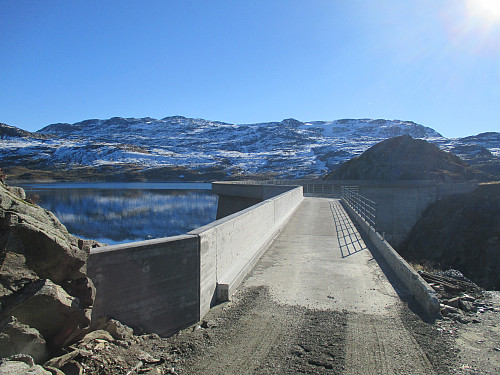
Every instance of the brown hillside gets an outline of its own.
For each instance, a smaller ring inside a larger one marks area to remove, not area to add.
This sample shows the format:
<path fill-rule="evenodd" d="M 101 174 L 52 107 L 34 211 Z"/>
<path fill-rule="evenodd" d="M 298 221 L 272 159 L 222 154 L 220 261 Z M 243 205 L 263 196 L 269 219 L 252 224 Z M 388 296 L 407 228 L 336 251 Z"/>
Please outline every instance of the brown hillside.
<path fill-rule="evenodd" d="M 446 182 L 471 180 L 475 178 L 482 179 L 482 174 L 472 168 L 465 162 L 455 155 L 442 151 L 435 145 L 419 139 L 414 139 L 410 136 L 405 135 L 399 137 L 391 138 L 374 145 L 359 156 L 344 163 L 336 170 L 325 177 L 325 179 L 338 180 L 434 180 Z"/>

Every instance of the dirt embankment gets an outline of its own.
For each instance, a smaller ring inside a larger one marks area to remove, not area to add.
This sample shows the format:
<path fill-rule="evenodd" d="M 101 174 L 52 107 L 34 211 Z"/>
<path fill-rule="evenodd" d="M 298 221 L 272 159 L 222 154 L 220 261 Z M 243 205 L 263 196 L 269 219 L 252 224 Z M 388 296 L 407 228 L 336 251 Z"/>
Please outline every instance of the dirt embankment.
<path fill-rule="evenodd" d="M 408 260 L 426 264 L 432 267 L 445 270 L 449 268 L 457 269 L 474 282 L 487 289 L 500 290 L 500 183 L 481 184 L 473 193 L 456 195 L 443 199 L 430 206 L 416 224 L 403 244 L 399 247 L 398 252 Z"/>

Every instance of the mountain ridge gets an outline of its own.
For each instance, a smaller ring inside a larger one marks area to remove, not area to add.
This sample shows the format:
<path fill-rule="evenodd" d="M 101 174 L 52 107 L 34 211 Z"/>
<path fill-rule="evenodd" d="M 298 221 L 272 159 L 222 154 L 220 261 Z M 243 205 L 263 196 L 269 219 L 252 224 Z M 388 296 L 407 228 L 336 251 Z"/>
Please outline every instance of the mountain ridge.
<path fill-rule="evenodd" d="M 193 172 L 197 178 L 240 178 L 256 176 L 271 178 L 293 178 L 320 177 L 330 172 L 346 161 L 385 139 L 403 135 L 425 139 L 472 162 L 477 159 L 484 163 L 497 162 L 500 155 L 500 133 L 486 133 L 459 139 L 447 139 L 433 129 L 410 121 L 375 119 L 348 119 L 302 122 L 292 118 L 280 121 L 238 125 L 223 122 L 177 116 L 169 116 L 159 120 L 150 117 L 136 118 L 113 117 L 109 119 L 89 119 L 72 124 L 64 123 L 49 124 L 33 134 L 19 129 L 18 135 L 2 137 L 0 141 L 0 168 L 16 167 L 47 171 L 86 169 L 90 174 L 101 169 L 109 171 L 114 168 L 123 175 L 124 171 L 133 171 L 138 179 L 185 179 L 187 174 Z"/>

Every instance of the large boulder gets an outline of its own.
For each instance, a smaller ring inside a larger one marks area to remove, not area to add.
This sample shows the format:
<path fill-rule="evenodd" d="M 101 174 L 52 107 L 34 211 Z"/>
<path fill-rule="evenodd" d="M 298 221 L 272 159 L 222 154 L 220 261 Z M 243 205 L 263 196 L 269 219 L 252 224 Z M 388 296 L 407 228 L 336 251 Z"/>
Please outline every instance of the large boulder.
<path fill-rule="evenodd" d="M 14 318 L 21 323 L 39 331 L 52 350 L 67 343 L 89 324 L 89 318 L 95 295 L 95 289 L 92 282 L 86 275 L 87 261 L 91 247 L 98 246 L 97 242 L 80 239 L 70 234 L 65 227 L 52 213 L 26 200 L 26 195 L 22 189 L 9 187 L 0 182 L 0 330 Z"/>
<path fill-rule="evenodd" d="M 24 324 L 18 322 L 16 318 L 12 317 L 10 321 L 6 322 L 0 330 L 0 357 L 3 358 L 9 357 L 18 354 L 23 354 L 31 356 L 36 363 L 42 363 L 48 359 L 48 351 L 45 340 L 39 331 Z"/>
<path fill-rule="evenodd" d="M 90 316 L 91 310 L 82 305 L 78 299 L 70 295 L 60 286 L 47 279 L 41 279 L 27 285 L 17 293 L 6 299 L 6 307 L 3 308 L 1 316 L 7 318 L 14 317 L 20 322 L 38 330 L 46 340 L 52 349 L 56 349 L 66 344 L 80 333 L 90 324 Z"/>
<path fill-rule="evenodd" d="M 0 299 L 15 292 L 28 283 L 41 278 L 50 279 L 56 283 L 63 283 L 86 277 L 86 263 L 92 242 L 80 240 L 76 237 L 71 235 L 67 230 L 51 212 L 28 202 L 22 198 L 22 194 L 15 193 L 0 183 L 0 249 L 1 253 L 0 274 Z"/>
<path fill-rule="evenodd" d="M 0 374 L 3 375 L 51 375 L 52 373 L 46 370 L 41 366 L 35 365 L 32 357 L 28 355 L 20 354 L 21 355 L 16 355 L 6 358 L 2 358 L 0 361 Z"/>

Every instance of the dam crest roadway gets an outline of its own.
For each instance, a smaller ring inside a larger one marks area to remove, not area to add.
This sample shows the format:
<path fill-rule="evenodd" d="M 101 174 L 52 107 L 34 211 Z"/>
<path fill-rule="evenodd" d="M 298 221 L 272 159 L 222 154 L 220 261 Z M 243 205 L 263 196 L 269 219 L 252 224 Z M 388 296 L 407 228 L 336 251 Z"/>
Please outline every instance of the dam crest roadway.
<path fill-rule="evenodd" d="M 318 195 L 307 186 L 213 183 L 213 189 L 219 196 L 218 221 L 181 236 L 92 249 L 89 261 L 89 274 L 95 282 L 97 293 L 92 318 L 94 322 L 103 316 L 113 317 L 128 325 L 167 336 L 201 320 L 213 322 L 217 328 L 213 331 L 206 349 L 181 366 L 177 373 L 246 374 L 307 373 L 378 374 L 442 374 L 442 364 L 429 352 L 442 350 L 443 344 L 422 319 L 432 319 L 439 313 L 439 302 L 433 290 L 394 250 L 385 237 L 376 231 L 363 203 L 359 206 L 345 198 L 339 200 L 340 186 L 331 184 Z M 382 213 L 386 228 L 405 228 L 433 201 L 454 192 L 475 189 L 473 185 L 456 184 L 444 187 L 421 181 L 415 185 L 384 186 L 379 183 L 357 187 L 353 194 L 363 193 L 378 201 L 377 214 Z M 411 205 L 405 204 L 402 217 L 398 202 L 409 198 Z M 431 348 L 420 341 L 426 336 L 433 338 Z M 396 242 L 399 233 L 389 233 Z M 392 213 L 381 208 L 392 207 Z"/>
<path fill-rule="evenodd" d="M 185 369 L 185 373 L 211 373 L 215 374 L 260 373 L 271 348 L 283 353 L 308 350 L 300 347 L 301 335 L 324 333 L 320 331 L 300 332 L 306 320 L 304 311 L 295 315 L 294 322 L 289 321 L 289 307 L 301 306 L 310 311 L 322 310 L 321 318 L 336 320 L 339 313 L 346 319 L 342 328 L 344 357 L 343 363 L 339 364 L 333 353 L 336 343 L 331 338 L 332 333 L 324 335 L 324 347 L 320 350 L 314 365 L 309 364 L 311 374 L 341 368 L 343 374 L 434 374 L 432 366 L 412 334 L 405 327 L 400 317 L 405 307 L 397 293 L 405 293 L 403 287 L 391 284 L 375 259 L 370 249 L 337 199 L 307 197 L 304 200 L 288 223 L 240 286 L 235 298 L 236 305 L 239 297 L 263 288 L 274 303 L 265 303 L 243 317 L 237 336 L 212 349 L 211 360 L 196 359 Z M 290 326 L 297 344 L 290 344 Z M 208 318 L 217 320 L 217 312 L 213 312 Z M 274 326 L 282 326 L 286 321 L 287 329 Z M 257 297 L 256 304 L 262 302 Z"/>

